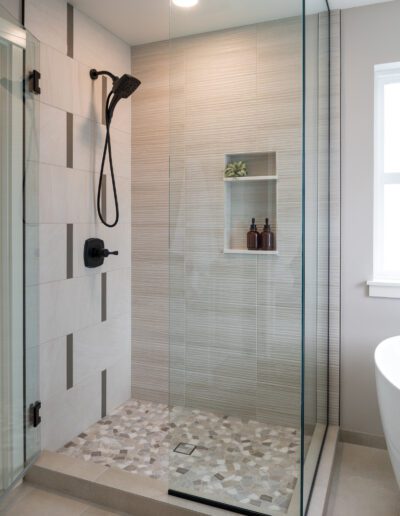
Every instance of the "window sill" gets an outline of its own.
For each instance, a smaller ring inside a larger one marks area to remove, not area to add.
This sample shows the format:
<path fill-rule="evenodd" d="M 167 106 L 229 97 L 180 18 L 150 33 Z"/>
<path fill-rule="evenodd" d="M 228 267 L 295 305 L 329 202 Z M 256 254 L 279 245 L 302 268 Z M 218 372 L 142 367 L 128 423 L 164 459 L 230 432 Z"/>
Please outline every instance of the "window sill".
<path fill-rule="evenodd" d="M 400 280 L 372 280 L 367 282 L 369 289 L 369 297 L 392 298 L 400 298 Z"/>

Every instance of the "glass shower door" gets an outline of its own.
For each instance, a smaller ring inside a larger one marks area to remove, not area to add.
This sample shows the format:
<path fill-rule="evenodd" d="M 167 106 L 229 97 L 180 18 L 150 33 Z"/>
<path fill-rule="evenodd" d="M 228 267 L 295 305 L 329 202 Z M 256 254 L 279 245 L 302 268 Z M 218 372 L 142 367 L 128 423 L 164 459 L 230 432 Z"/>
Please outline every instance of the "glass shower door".
<path fill-rule="evenodd" d="M 34 328 L 26 324 L 27 300 L 27 281 L 33 282 L 34 266 L 25 264 L 26 250 L 31 248 L 33 232 L 28 238 L 24 217 L 27 205 L 31 204 L 36 197 L 37 189 L 27 191 L 25 187 L 25 139 L 26 119 L 32 124 L 36 108 L 25 114 L 24 101 L 29 105 L 29 94 L 24 92 L 24 80 L 26 76 L 27 50 L 27 33 L 0 13 L 0 182 L 0 463 L 0 495 L 5 492 L 22 473 L 28 462 L 39 450 L 39 443 L 36 437 L 34 446 L 27 450 L 27 436 L 32 425 L 28 403 L 29 397 L 37 397 L 38 374 L 36 370 L 32 373 L 31 364 L 33 353 L 27 353 L 27 348 L 37 334 L 37 322 Z M 30 315 L 31 319 L 36 321 L 37 302 Z M 27 369 L 32 376 L 25 375 Z"/>
<path fill-rule="evenodd" d="M 312 2 L 250 0 L 242 3 L 231 0 L 203 0 L 191 10 L 171 5 L 170 80 L 170 455 L 169 493 L 248 515 L 293 516 L 305 515 L 328 422 L 329 282 L 329 15 L 326 1 Z M 260 231 L 273 232 L 273 244 L 255 249 L 248 245 L 246 236 L 253 218 Z"/>
<path fill-rule="evenodd" d="M 170 129 L 170 415 L 171 437 L 169 484 L 170 493 L 244 514 L 277 515 L 300 515 L 301 436 L 302 294 L 302 1 L 270 2 L 251 0 L 242 3 L 228 0 L 203 0 L 192 10 L 171 6 Z M 248 250 L 247 235 L 253 217 L 260 231 L 270 228 L 275 240 L 267 249 Z M 226 165 L 239 162 L 246 165 L 246 174 L 235 178 L 225 174 Z M 236 19 L 225 24 L 227 11 Z"/>

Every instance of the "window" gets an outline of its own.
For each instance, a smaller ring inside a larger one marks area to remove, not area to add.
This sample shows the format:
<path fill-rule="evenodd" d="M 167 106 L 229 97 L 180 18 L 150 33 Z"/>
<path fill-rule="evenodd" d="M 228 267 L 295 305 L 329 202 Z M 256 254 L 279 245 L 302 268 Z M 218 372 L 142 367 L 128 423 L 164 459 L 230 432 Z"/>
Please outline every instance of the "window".
<path fill-rule="evenodd" d="M 375 66 L 375 157 L 374 161 L 375 177 L 374 189 L 375 193 L 374 206 L 374 281 L 369 282 L 370 287 L 393 287 L 399 290 L 399 296 L 393 288 L 390 297 L 400 297 L 400 63 L 392 63 L 388 64 Z M 370 295 L 376 295 L 377 290 L 370 288 Z"/>

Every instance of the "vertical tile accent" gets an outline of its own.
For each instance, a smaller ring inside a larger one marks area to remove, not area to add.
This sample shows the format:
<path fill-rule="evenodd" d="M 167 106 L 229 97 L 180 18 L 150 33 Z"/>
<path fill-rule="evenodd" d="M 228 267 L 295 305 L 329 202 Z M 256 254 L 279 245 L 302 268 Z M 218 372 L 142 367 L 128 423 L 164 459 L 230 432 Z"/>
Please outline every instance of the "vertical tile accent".
<path fill-rule="evenodd" d="M 104 173 L 102 182 L 101 201 L 101 209 L 103 217 L 105 220 L 107 217 L 107 175 L 105 174 Z"/>
<path fill-rule="evenodd" d="M 101 322 L 106 321 L 107 317 L 107 273 L 102 273 L 101 278 Z"/>
<path fill-rule="evenodd" d="M 73 58 L 74 56 L 74 44 L 73 46 L 74 40 L 74 9 L 72 5 L 71 4 L 67 4 L 67 56 Z"/>
<path fill-rule="evenodd" d="M 72 388 L 73 386 L 73 334 L 68 334 L 66 340 L 66 386 L 67 390 Z"/>
<path fill-rule="evenodd" d="M 101 374 L 101 416 L 102 418 L 106 416 L 107 412 L 107 370 L 103 370 Z"/>
<path fill-rule="evenodd" d="M 105 111 L 107 96 L 107 78 L 104 76 L 102 76 L 102 124 L 104 125 L 106 124 L 105 115 Z"/>
<path fill-rule="evenodd" d="M 73 276 L 73 224 L 67 224 L 67 235 L 66 250 L 67 254 L 66 259 L 66 278 L 70 280 Z"/>
<path fill-rule="evenodd" d="M 73 168 L 73 114 L 71 113 L 66 113 L 67 134 L 67 138 L 66 145 L 67 145 L 66 154 L 67 158 L 66 159 L 66 164 L 67 168 Z"/>

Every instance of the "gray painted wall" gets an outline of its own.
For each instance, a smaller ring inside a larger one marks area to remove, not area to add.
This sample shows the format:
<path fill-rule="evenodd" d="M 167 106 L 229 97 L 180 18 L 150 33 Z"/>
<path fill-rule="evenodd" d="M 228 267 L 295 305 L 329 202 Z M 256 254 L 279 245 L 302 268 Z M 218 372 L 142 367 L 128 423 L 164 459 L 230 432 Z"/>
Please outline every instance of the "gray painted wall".
<path fill-rule="evenodd" d="M 16 20 L 20 21 L 21 11 L 21 4 L 20 0 L 0 0 L 0 6 L 5 8 Z"/>
<path fill-rule="evenodd" d="M 378 63 L 400 61 L 400 43 L 398 23 L 400 19 L 400 2 L 396 1 L 360 8 L 349 9 L 342 12 L 342 336 L 341 359 L 341 425 L 344 430 L 382 435 L 375 385 L 373 354 L 377 344 L 383 339 L 400 333 L 400 300 L 369 298 L 365 281 L 371 279 L 373 270 L 373 90 L 373 66 Z"/>

